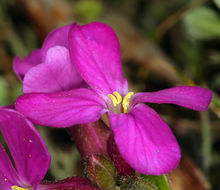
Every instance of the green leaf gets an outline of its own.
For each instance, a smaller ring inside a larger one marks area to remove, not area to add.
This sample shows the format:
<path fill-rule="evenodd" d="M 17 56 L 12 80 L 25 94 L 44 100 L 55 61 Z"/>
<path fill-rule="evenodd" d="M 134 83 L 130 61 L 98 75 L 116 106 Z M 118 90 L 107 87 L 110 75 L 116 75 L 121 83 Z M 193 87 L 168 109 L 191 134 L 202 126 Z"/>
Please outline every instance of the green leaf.
<path fill-rule="evenodd" d="M 217 7 L 220 9 L 220 0 L 213 0 Z"/>
<path fill-rule="evenodd" d="M 201 7 L 194 9 L 187 12 L 183 19 L 188 33 L 190 35 L 194 38 L 202 40 L 208 40 L 213 39 L 220 38 L 220 19 L 219 15 L 215 11 L 210 8 L 206 7 Z"/>
<path fill-rule="evenodd" d="M 142 175 L 142 176 L 146 181 L 155 186 L 157 190 L 171 190 L 171 187 L 170 186 L 166 175 L 156 176 L 150 176 Z"/>

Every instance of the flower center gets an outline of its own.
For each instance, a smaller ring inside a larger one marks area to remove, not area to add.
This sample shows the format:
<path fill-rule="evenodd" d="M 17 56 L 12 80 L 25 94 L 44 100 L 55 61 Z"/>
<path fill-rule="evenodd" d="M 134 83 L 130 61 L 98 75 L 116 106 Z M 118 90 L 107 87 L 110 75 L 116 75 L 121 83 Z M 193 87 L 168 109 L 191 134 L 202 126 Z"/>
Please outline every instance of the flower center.
<path fill-rule="evenodd" d="M 128 113 L 128 109 L 130 104 L 130 100 L 131 98 L 134 94 L 134 92 L 128 92 L 124 98 L 122 99 L 121 95 L 116 91 L 114 92 L 112 93 L 114 94 L 108 94 L 108 96 L 112 101 L 114 107 L 118 106 L 119 104 L 121 107 L 121 101 L 122 103 L 123 111 L 124 113 Z"/>
<path fill-rule="evenodd" d="M 15 185 L 11 186 L 12 190 L 29 190 L 29 188 L 25 188 L 19 187 Z"/>

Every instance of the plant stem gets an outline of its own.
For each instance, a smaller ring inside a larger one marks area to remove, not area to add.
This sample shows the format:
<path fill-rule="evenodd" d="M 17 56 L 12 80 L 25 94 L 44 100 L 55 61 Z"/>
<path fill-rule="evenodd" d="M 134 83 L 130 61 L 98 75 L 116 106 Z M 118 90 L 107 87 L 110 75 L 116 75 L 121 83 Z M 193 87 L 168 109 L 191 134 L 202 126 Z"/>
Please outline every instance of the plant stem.
<path fill-rule="evenodd" d="M 201 121 L 202 133 L 202 163 L 204 172 L 208 178 L 209 172 L 209 170 L 211 162 L 211 158 L 212 150 L 211 152 L 212 147 L 211 136 L 210 122 L 209 113 L 207 112 L 200 112 Z"/>

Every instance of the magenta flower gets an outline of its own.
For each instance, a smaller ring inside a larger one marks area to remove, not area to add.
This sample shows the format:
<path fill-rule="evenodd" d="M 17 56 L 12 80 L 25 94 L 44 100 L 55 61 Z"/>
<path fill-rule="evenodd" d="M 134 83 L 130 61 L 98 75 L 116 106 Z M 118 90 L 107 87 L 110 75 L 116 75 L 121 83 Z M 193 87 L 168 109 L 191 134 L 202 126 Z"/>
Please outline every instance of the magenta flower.
<path fill-rule="evenodd" d="M 1 144 L 0 145 L 0 189 L 9 190 L 16 190 L 16 187 L 32 187 L 34 188 L 38 185 L 45 175 L 49 167 L 50 163 L 50 156 L 45 144 L 39 134 L 31 123 L 27 120 L 22 115 L 17 112 L 13 110 L 7 109 L 0 109 L 0 131 L 3 136 L 8 147 L 15 164 L 15 169 L 9 157 Z"/>
<path fill-rule="evenodd" d="M 82 85 L 83 81 L 74 67 L 70 59 L 69 50 L 68 35 L 71 24 L 63 27 L 53 30 L 47 37 L 43 44 L 41 49 L 37 49 L 31 52 L 26 58 L 22 60 L 17 55 L 14 59 L 13 68 L 15 72 L 19 79 L 23 81 L 23 93 L 38 92 L 44 92 L 46 93 L 51 92 L 55 92 L 64 90 L 68 90 L 80 87 Z"/>
<path fill-rule="evenodd" d="M 56 127 L 69 127 L 73 125 L 93 122 L 99 119 L 103 113 L 107 113 L 110 121 L 110 126 L 114 134 L 116 144 L 123 158 L 137 171 L 144 174 L 160 175 L 169 172 L 177 167 L 181 156 L 180 150 L 177 142 L 169 127 L 153 109 L 146 105 L 139 102 L 152 103 L 169 103 L 200 111 L 207 110 L 212 98 L 212 91 L 199 87 L 181 86 L 150 93 L 150 92 L 139 93 L 129 92 L 128 89 L 127 80 L 123 77 L 122 70 L 120 50 L 118 39 L 113 30 L 108 26 L 102 23 L 95 22 L 87 25 L 81 26 L 76 24 L 72 25 L 69 34 L 69 39 L 71 58 L 75 67 L 82 77 L 91 88 L 81 88 L 73 90 L 47 94 L 43 93 L 36 93 L 26 94 L 18 98 L 15 105 L 16 109 L 22 113 L 34 122 L 38 124 Z"/>
<path fill-rule="evenodd" d="M 97 190 L 90 182 L 85 179 L 78 177 L 74 177 L 64 180 L 56 182 L 46 183 L 41 183 L 49 167 L 51 158 L 49 153 L 43 140 L 37 131 L 34 127 L 31 122 L 26 119 L 19 113 L 11 109 L 0 109 L 0 131 L 8 147 L 14 162 L 12 163 L 8 155 L 3 147 L 0 142 L 0 190 L 55 190 L 69 188 L 73 190 L 80 190 L 78 189 L 87 190 Z"/>

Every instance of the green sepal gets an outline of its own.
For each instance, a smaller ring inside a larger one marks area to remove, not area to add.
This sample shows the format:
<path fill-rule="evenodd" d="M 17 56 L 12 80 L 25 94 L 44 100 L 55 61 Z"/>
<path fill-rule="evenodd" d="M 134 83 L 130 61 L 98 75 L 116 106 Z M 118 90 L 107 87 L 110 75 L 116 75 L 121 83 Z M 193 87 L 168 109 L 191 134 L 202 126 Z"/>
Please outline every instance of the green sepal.
<path fill-rule="evenodd" d="M 88 178 L 101 189 L 104 190 L 115 190 L 116 188 L 116 183 L 117 173 L 116 169 L 112 163 L 111 161 L 100 155 L 91 155 L 86 159 L 85 168 L 85 173 Z"/>
<path fill-rule="evenodd" d="M 120 185 L 121 190 L 171 190 L 168 179 L 166 175 L 156 176 L 152 176 L 140 175 L 142 176 L 137 176 L 128 178 L 122 182 L 121 187 Z"/>
<path fill-rule="evenodd" d="M 156 187 L 156 190 L 172 190 L 170 184 L 169 185 L 169 180 L 167 176 L 168 175 L 153 176 L 147 175 L 149 176 L 145 175 L 142 175 L 143 178 Z"/>
<path fill-rule="evenodd" d="M 123 190 L 157 190 L 157 187 L 153 185 L 153 184 L 149 182 L 143 177 L 136 177 L 138 176 L 134 177 L 128 178 L 121 184 L 120 189 Z"/>

